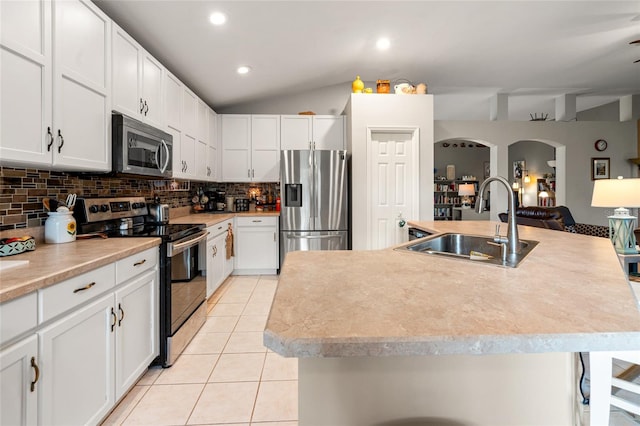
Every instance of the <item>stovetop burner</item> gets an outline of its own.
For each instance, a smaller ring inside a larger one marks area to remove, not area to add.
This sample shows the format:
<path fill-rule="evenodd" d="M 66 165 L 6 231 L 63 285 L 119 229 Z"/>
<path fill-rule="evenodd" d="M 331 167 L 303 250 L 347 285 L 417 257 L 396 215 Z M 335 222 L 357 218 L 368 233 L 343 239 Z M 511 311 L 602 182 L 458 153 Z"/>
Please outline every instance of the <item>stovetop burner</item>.
<path fill-rule="evenodd" d="M 182 224 L 141 224 L 125 229 L 113 229 L 106 232 L 108 237 L 159 237 L 171 241 L 175 241 L 192 234 L 204 228 L 204 225 Z"/>
<path fill-rule="evenodd" d="M 160 224 L 147 222 L 150 218 L 144 197 L 119 197 L 112 198 L 78 199 L 74 211 L 78 226 L 78 234 L 100 232 L 104 233 L 109 237 L 159 237 L 168 242 L 172 242 L 194 234 L 204 229 L 205 225 L 183 224 Z"/>

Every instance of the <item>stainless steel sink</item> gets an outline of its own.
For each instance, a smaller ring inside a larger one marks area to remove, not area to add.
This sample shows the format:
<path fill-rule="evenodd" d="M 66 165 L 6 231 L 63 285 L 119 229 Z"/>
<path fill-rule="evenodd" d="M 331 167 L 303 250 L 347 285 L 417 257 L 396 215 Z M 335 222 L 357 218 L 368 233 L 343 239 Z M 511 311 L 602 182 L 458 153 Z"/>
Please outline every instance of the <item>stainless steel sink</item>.
<path fill-rule="evenodd" d="M 507 244 L 503 245 L 494 242 L 494 236 L 484 236 L 455 233 L 444 233 L 423 238 L 411 244 L 394 249 L 400 251 L 407 251 L 436 256 L 443 256 L 467 261 L 487 263 L 515 268 L 532 250 L 538 243 L 537 241 L 525 240 L 520 240 L 520 244 L 521 248 L 520 253 L 511 255 L 505 253 Z"/>

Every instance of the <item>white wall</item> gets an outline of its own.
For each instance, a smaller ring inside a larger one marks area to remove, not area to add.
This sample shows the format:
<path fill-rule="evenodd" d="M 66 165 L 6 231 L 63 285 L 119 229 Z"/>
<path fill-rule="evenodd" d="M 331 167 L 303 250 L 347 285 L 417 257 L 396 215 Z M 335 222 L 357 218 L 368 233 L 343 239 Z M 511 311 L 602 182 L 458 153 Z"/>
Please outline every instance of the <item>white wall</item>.
<path fill-rule="evenodd" d="M 294 94 L 282 93 L 284 94 L 274 96 L 266 100 L 261 101 L 238 104 L 225 108 L 216 108 L 216 112 L 220 114 L 297 114 L 303 111 L 312 111 L 320 115 L 340 115 L 342 114 L 351 94 L 351 83 L 345 83 Z"/>
<path fill-rule="evenodd" d="M 353 249 L 366 249 L 368 232 L 366 223 L 367 211 L 367 127 L 403 127 L 419 129 L 420 167 L 419 165 L 420 209 L 419 218 L 406 218 L 410 220 L 432 220 L 433 213 L 433 96 L 428 95 L 353 94 L 345 110 L 349 118 L 347 126 L 347 149 L 352 155 L 352 227 Z"/>
<path fill-rule="evenodd" d="M 566 146 L 566 194 L 565 203 L 570 209 L 577 222 L 606 225 L 607 221 L 606 216 L 613 213 L 607 209 L 590 207 L 593 186 L 590 167 L 592 157 L 611 157 L 611 177 L 621 175 L 627 177 L 637 176 L 638 167 L 629 163 L 627 159 L 636 157 L 636 122 L 537 122 L 483 121 L 472 122 L 466 121 L 435 121 L 434 126 L 435 142 L 452 138 L 469 138 L 486 141 L 492 147 L 492 174 L 508 177 L 511 165 L 508 160 L 508 146 L 521 140 L 543 140 Z M 506 194 L 501 190 L 496 194 L 492 190 L 492 215 L 500 211 L 506 211 Z M 597 152 L 593 146 L 596 139 L 606 139 L 609 145 L 605 152 Z"/>
<path fill-rule="evenodd" d="M 455 140 L 447 142 L 451 145 L 444 147 L 442 142 L 436 143 L 434 147 L 434 162 L 435 174 L 438 176 L 446 176 L 446 165 L 455 165 L 456 175 L 458 177 L 465 175 L 471 175 L 476 177 L 480 184 L 484 179 L 484 162 L 490 162 L 489 147 L 476 147 L 475 142 Z M 461 147 L 461 143 L 465 143 L 465 147 Z M 471 143 L 473 147 L 467 147 Z M 459 145 L 456 147 L 452 146 L 455 144 Z"/>

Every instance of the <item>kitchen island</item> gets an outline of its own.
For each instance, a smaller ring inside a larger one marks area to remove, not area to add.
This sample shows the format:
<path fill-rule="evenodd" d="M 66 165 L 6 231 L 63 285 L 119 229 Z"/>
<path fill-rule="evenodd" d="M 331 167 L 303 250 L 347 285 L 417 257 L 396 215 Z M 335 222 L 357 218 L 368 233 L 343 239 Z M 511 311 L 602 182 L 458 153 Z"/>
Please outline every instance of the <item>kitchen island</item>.
<path fill-rule="evenodd" d="M 575 351 L 640 350 L 640 313 L 634 296 L 609 239 L 520 226 L 520 238 L 541 242 L 516 269 L 394 250 L 338 252 L 295 252 L 287 256 L 264 335 L 265 345 L 281 355 L 299 358 L 299 425 L 354 425 L 393 424 L 401 419 L 420 418 L 423 424 L 546 424 L 574 424 L 576 402 Z M 496 222 L 462 221 L 458 222 L 416 222 L 412 225 L 437 232 L 457 232 L 493 236 Z"/>

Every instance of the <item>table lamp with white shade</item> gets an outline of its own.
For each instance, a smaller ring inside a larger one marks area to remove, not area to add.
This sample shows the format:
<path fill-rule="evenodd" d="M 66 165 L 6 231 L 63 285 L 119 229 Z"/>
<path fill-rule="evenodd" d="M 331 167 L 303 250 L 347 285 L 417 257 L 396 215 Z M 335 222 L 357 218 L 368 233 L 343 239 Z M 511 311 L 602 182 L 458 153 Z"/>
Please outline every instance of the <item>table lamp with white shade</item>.
<path fill-rule="evenodd" d="M 461 203 L 461 207 L 466 209 L 471 207 L 471 200 L 469 196 L 475 196 L 475 184 L 460 184 L 458 188 L 458 195 L 462 197 Z"/>
<path fill-rule="evenodd" d="M 594 186 L 591 205 L 594 207 L 617 207 L 614 211 L 614 215 L 608 216 L 610 237 L 617 252 L 625 254 L 637 253 L 634 231 L 637 217 L 629 215 L 628 207 L 635 208 L 640 207 L 640 178 L 623 179 L 621 176 L 616 179 L 603 179 L 594 181 Z"/>

